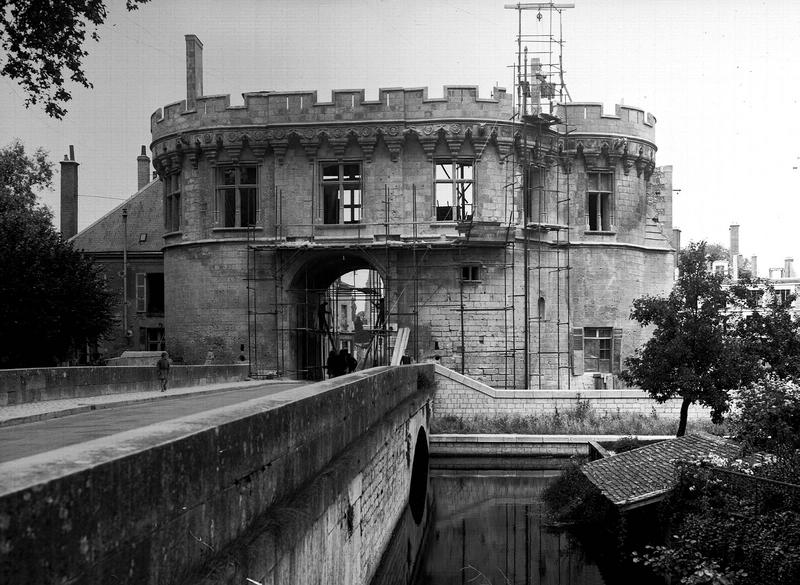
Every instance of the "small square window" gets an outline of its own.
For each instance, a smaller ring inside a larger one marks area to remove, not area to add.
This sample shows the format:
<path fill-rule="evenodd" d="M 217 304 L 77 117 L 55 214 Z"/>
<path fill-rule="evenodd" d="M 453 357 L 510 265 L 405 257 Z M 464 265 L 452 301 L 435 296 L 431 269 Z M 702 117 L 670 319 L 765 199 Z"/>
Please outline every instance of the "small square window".
<path fill-rule="evenodd" d="M 461 266 L 461 281 L 481 281 L 481 266 L 471 265 L 473 266 Z"/>

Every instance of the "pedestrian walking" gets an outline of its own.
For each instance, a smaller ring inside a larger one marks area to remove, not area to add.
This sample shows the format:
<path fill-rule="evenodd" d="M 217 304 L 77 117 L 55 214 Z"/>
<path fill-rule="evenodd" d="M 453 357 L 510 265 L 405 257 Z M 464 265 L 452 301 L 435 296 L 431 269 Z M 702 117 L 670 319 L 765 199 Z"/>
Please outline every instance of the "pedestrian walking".
<path fill-rule="evenodd" d="M 167 388 L 169 374 L 170 364 L 167 352 L 162 352 L 161 357 L 156 364 L 161 388 L 161 392 L 165 392 Z"/>

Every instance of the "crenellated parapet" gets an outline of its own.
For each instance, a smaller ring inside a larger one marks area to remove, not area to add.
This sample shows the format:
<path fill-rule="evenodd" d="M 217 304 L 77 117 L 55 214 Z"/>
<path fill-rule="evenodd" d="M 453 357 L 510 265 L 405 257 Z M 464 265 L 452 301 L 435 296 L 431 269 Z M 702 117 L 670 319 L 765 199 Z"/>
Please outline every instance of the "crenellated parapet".
<path fill-rule="evenodd" d="M 196 98 L 196 107 L 188 110 L 185 101 L 176 102 L 159 109 L 151 116 L 151 130 L 154 139 L 200 127 L 227 126 L 319 124 L 371 120 L 384 122 L 444 118 L 509 119 L 513 113 L 511 96 L 502 88 L 495 88 L 491 98 L 479 98 L 477 86 L 445 86 L 443 98 L 429 98 L 427 88 L 381 88 L 378 100 L 365 100 L 365 90 L 334 90 L 330 102 L 318 102 L 316 92 L 259 92 L 243 94 L 244 106 L 230 106 L 230 95 L 204 96 Z"/>
<path fill-rule="evenodd" d="M 365 101 L 363 90 L 334 90 L 332 102 L 317 103 L 315 92 L 263 93 L 245 94 L 245 106 L 229 106 L 229 96 L 197 97 L 195 110 L 185 111 L 186 102 L 178 102 L 156 112 L 151 119 L 154 165 L 159 172 L 164 172 L 188 159 L 195 167 L 201 158 L 216 160 L 224 150 L 228 159 L 237 160 L 246 151 L 259 159 L 269 150 L 280 165 L 290 147 L 300 146 L 311 161 L 323 147 L 329 147 L 339 158 L 353 146 L 359 147 L 367 161 L 371 161 L 376 148 L 384 144 L 393 160 L 397 160 L 403 146 L 410 140 L 417 140 L 430 159 L 445 146 L 453 156 L 465 151 L 481 154 L 488 147 L 496 148 L 501 158 L 507 155 L 517 142 L 511 99 L 503 89 L 496 88 L 492 99 L 481 99 L 475 86 L 447 86 L 443 98 L 427 98 L 427 89 L 381 89 L 379 101 Z"/>
<path fill-rule="evenodd" d="M 655 117 L 640 109 L 622 105 L 615 105 L 615 115 L 603 115 L 602 104 L 594 103 L 571 103 L 558 106 L 558 115 L 560 119 L 559 131 L 566 136 L 559 148 L 560 152 L 568 158 L 582 159 L 587 166 L 598 167 L 614 167 L 619 163 L 626 175 L 634 168 L 637 175 L 649 179 L 655 167 L 655 154 L 657 150 L 655 143 Z"/>

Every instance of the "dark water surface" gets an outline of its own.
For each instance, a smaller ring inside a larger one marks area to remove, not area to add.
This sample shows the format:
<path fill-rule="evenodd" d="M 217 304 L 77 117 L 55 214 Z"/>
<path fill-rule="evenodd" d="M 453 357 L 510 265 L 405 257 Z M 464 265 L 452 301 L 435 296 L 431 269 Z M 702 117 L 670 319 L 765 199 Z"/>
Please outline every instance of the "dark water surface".
<path fill-rule="evenodd" d="M 415 585 L 515 585 L 519 584 L 566 585 L 619 585 L 604 581 L 596 564 L 589 560 L 578 542 L 566 532 L 548 523 L 541 496 L 543 490 L 560 472 L 551 470 L 511 471 L 455 471 L 433 470 L 430 481 L 434 501 L 433 516 Z"/>

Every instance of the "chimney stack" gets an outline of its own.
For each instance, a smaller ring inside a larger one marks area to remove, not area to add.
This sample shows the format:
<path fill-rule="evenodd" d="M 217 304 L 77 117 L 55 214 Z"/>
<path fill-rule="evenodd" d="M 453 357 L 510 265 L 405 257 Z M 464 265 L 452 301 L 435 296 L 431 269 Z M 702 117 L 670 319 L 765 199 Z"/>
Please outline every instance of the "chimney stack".
<path fill-rule="evenodd" d="M 196 100 L 203 95 L 203 68 L 202 59 L 203 45 L 196 35 L 185 35 L 186 51 L 186 74 L 187 88 L 186 111 L 193 110 L 196 108 Z"/>
<path fill-rule="evenodd" d="M 732 224 L 729 229 L 730 231 L 730 244 L 729 248 L 731 267 L 731 276 L 733 280 L 738 280 L 739 276 L 739 224 Z"/>
<path fill-rule="evenodd" d="M 137 158 L 137 191 L 140 190 L 150 182 L 150 160 L 146 152 L 146 145 L 141 145 L 141 153 Z"/>
<path fill-rule="evenodd" d="M 62 238 L 67 240 L 77 234 L 78 214 L 78 169 L 79 163 L 75 162 L 74 145 L 69 145 L 69 155 L 65 155 L 64 160 L 60 161 L 61 169 L 60 219 L 60 223 Z"/>
<path fill-rule="evenodd" d="M 738 255 L 740 253 L 739 248 L 739 224 L 731 224 L 729 230 L 730 228 L 730 254 L 731 258 Z"/>
<path fill-rule="evenodd" d="M 795 276 L 793 269 L 793 257 L 786 257 L 784 263 L 784 269 L 783 278 L 790 278 Z"/>

